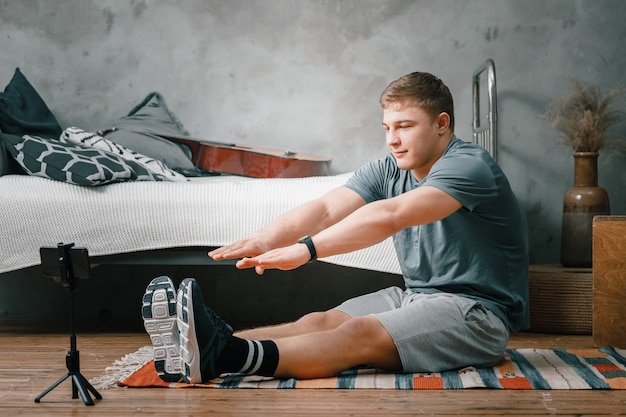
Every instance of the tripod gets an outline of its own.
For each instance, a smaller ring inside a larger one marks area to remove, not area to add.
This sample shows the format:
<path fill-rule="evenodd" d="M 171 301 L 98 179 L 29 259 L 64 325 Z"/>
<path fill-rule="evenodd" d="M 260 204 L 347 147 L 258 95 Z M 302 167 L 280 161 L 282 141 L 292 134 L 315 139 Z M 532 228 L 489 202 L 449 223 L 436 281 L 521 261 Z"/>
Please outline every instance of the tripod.
<path fill-rule="evenodd" d="M 89 393 L 90 391 L 98 400 L 103 398 L 80 372 L 80 367 L 79 352 L 77 349 L 76 336 L 74 322 L 74 291 L 78 284 L 78 281 L 74 274 L 73 263 L 70 252 L 73 244 L 65 244 L 59 243 L 57 247 L 58 251 L 58 270 L 60 274 L 60 282 L 70 291 L 70 349 L 66 356 L 66 365 L 69 372 L 53 384 L 37 397 L 33 400 L 38 404 L 41 399 L 68 378 L 71 378 L 72 384 L 72 399 L 78 398 L 79 392 L 85 405 L 90 406 L 95 404 Z M 42 264 L 43 262 L 43 248 L 42 249 Z M 84 256 L 86 257 L 86 250 L 84 250 Z"/>

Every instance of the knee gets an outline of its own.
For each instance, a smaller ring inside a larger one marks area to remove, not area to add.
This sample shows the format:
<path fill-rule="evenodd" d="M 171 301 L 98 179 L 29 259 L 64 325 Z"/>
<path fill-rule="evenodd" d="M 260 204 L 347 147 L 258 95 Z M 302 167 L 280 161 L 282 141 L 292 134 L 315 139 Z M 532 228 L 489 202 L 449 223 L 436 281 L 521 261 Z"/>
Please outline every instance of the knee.
<path fill-rule="evenodd" d="M 350 317 L 344 313 L 336 310 L 332 310 L 324 312 L 315 312 L 307 314 L 300 318 L 297 322 L 299 325 L 304 326 L 312 330 L 322 331 L 335 329 L 350 319 Z"/>
<path fill-rule="evenodd" d="M 336 330 L 342 332 L 346 340 L 350 340 L 350 352 L 355 357 L 361 358 L 362 364 L 378 368 L 390 370 L 398 370 L 402 369 L 402 364 L 394 340 L 388 331 L 376 317 L 372 316 L 350 318 Z"/>
<path fill-rule="evenodd" d="M 351 318 L 342 324 L 339 329 L 346 334 L 346 336 L 353 340 L 363 340 L 366 344 L 370 345 L 374 344 L 378 341 L 383 340 L 386 342 L 390 336 L 382 324 L 373 316 L 365 316 L 361 317 L 355 317 Z"/>

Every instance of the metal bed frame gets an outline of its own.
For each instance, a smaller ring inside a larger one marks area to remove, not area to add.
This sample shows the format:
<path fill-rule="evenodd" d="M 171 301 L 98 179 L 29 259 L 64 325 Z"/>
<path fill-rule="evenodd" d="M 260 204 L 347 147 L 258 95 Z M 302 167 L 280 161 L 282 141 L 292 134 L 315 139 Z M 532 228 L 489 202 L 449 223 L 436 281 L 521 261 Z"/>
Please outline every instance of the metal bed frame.
<path fill-rule="evenodd" d="M 496 162 L 497 160 L 497 99 L 496 80 L 495 65 L 493 59 L 488 59 L 474 72 L 472 81 L 473 91 L 473 120 L 472 124 L 473 132 L 473 141 L 487 150 Z M 481 114 L 481 94 L 486 91 L 487 95 L 487 113 L 483 118 Z M 481 88 L 481 79 L 486 79 L 487 85 L 486 89 Z"/>

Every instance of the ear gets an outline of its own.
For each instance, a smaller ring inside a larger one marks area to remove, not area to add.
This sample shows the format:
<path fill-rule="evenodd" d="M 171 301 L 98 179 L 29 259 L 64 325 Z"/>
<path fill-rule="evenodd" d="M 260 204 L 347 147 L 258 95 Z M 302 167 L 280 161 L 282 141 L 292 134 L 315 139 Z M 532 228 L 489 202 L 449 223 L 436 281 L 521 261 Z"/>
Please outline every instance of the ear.
<path fill-rule="evenodd" d="M 446 112 L 442 112 L 437 116 L 436 121 L 439 133 L 442 134 L 449 129 L 450 123 L 450 115 Z"/>

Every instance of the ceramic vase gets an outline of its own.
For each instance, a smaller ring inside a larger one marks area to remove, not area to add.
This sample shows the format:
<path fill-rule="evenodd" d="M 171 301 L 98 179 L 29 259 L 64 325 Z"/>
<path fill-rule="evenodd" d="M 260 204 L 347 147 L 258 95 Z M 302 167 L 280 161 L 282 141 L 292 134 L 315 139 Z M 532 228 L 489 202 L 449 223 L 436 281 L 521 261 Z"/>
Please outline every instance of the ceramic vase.
<path fill-rule="evenodd" d="M 561 264 L 566 267 L 581 267 L 588 268 L 592 266 L 592 227 L 593 217 L 597 215 L 610 215 L 609 197 L 606 190 L 598 186 L 597 152 L 574 152 L 574 186 L 568 189 L 564 197 L 563 210 L 561 244 Z"/>

